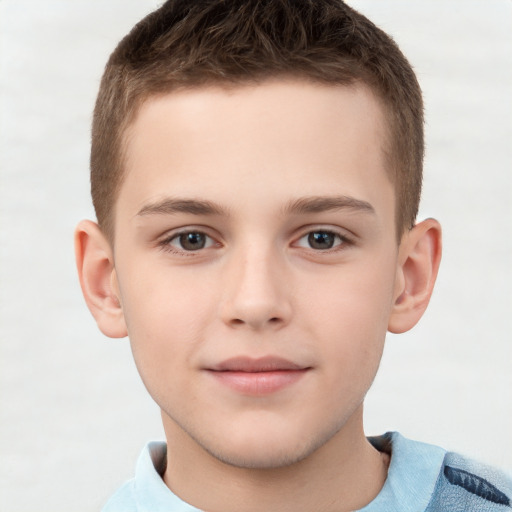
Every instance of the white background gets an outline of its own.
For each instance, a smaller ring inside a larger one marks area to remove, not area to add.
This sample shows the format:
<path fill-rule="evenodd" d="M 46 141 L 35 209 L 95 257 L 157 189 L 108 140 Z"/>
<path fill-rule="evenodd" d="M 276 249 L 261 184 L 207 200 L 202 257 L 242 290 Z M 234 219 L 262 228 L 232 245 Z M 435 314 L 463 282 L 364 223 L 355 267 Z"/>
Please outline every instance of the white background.
<path fill-rule="evenodd" d="M 159 414 L 137 377 L 126 340 L 108 340 L 99 333 L 83 302 L 75 274 L 72 241 L 73 226 L 83 217 L 93 217 L 88 190 L 89 125 L 95 96 L 105 61 L 120 37 L 158 3 L 151 0 L 46 0 L 0 0 L 0 456 L 0 509 L 5 512 L 76 512 L 98 510 L 115 488 L 132 475 L 136 457 L 147 439 L 162 437 Z M 440 445 L 512 470 L 512 333 L 512 147 L 512 0 L 352 0 L 353 5 L 394 36 L 414 66 L 424 90 L 427 112 L 427 152 L 422 216 L 436 216 L 444 226 L 445 253 L 437 287 L 429 311 L 416 329 L 405 335 L 389 337 L 381 371 L 367 400 L 366 417 L 368 435 L 398 429 L 408 436 Z"/>

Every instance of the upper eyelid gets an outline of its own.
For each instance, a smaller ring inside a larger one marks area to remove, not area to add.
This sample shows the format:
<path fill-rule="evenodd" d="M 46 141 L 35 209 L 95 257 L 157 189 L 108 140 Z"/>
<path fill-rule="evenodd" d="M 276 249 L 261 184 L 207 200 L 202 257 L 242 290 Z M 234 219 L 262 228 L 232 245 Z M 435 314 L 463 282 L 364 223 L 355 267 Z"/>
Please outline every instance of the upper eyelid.
<path fill-rule="evenodd" d="M 313 232 L 320 232 L 320 231 L 332 233 L 339 236 L 343 239 L 350 240 L 359 238 L 356 234 L 349 230 L 345 228 L 338 227 L 330 225 L 317 224 L 317 225 L 304 226 L 298 230 L 294 240 L 298 240 Z"/>
<path fill-rule="evenodd" d="M 193 257 L 200 258 L 204 252 L 216 246 L 220 246 L 216 238 L 201 230 L 197 229 L 180 229 L 168 234 L 168 236 L 164 236 L 158 239 L 156 243 L 157 248 L 163 252 L 173 254 L 180 257 Z M 189 233 L 200 233 L 204 235 L 213 242 L 210 246 L 205 247 L 194 250 L 189 250 L 175 246 L 171 243 L 182 235 Z"/>
<path fill-rule="evenodd" d="M 339 243 L 338 243 L 332 248 L 328 249 L 324 249 L 323 252 L 326 252 L 335 248 L 339 246 L 343 246 L 349 244 L 353 244 L 352 239 L 347 236 L 336 231 L 329 230 L 323 229 L 318 229 L 316 230 L 311 230 L 306 232 L 301 236 L 295 239 L 292 245 L 297 244 L 302 240 L 307 237 L 312 233 L 319 232 L 329 233 L 333 235 L 339 239 Z"/>
<path fill-rule="evenodd" d="M 218 240 L 218 238 L 209 234 L 206 229 L 191 228 L 185 227 L 183 228 L 178 228 L 168 231 L 164 234 L 156 239 L 155 244 L 160 250 L 171 253 L 182 255 L 198 257 L 204 251 L 216 246 L 218 247 L 222 245 Z M 188 250 L 174 246 L 171 242 L 172 242 L 182 235 L 189 233 L 201 233 L 211 240 L 213 243 L 209 246 L 193 251 Z"/>
<path fill-rule="evenodd" d="M 213 229 L 205 226 L 195 225 L 190 226 L 186 226 L 175 228 L 170 229 L 166 231 L 156 238 L 159 242 L 168 241 L 177 237 L 183 234 L 190 233 L 200 233 L 205 235 L 215 240 L 219 238 L 219 237 L 212 234 Z"/>
<path fill-rule="evenodd" d="M 183 234 L 190 233 L 201 233 L 217 242 L 219 244 L 224 244 L 224 239 L 216 229 L 203 225 L 188 225 L 174 228 L 168 230 L 158 237 L 156 241 L 159 244 L 165 244 Z M 295 229 L 293 234 L 291 234 L 292 244 L 299 240 L 310 233 L 317 231 L 323 231 L 332 233 L 338 236 L 343 240 L 350 241 L 356 241 L 359 237 L 349 229 L 327 224 L 311 224 Z"/>

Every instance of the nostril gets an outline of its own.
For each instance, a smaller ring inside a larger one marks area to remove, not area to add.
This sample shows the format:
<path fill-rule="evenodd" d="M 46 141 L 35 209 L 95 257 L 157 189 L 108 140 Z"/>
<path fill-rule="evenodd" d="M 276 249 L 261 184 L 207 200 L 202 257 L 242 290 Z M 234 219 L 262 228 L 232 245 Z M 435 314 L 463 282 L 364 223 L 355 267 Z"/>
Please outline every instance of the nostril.
<path fill-rule="evenodd" d="M 252 322 L 243 320 L 238 318 L 234 318 L 229 322 L 234 326 L 239 326 L 247 324 L 245 323 L 251 324 Z M 282 319 L 278 317 L 273 317 L 268 320 L 268 324 L 273 324 L 273 325 L 281 323 Z"/>

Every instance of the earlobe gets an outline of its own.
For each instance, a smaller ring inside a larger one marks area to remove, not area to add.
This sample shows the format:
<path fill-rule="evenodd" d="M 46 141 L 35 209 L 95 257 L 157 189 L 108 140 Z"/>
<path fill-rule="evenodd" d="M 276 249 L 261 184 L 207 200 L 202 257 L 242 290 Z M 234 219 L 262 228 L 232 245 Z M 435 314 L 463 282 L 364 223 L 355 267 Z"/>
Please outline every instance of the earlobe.
<path fill-rule="evenodd" d="M 440 262 L 442 249 L 441 236 L 441 225 L 434 219 L 428 219 L 414 226 L 404 237 L 400 246 L 395 291 L 395 298 L 387 329 L 393 333 L 401 333 L 410 329 L 418 322 L 425 311 L 431 296 L 437 275 Z"/>
<path fill-rule="evenodd" d="M 126 325 L 122 308 L 120 301 L 112 250 L 108 241 L 96 223 L 86 220 L 79 223 L 75 231 L 75 254 L 80 283 L 84 297 L 88 307 L 95 319 L 100 330 L 107 336 L 114 338 L 120 338 L 127 335 Z"/>

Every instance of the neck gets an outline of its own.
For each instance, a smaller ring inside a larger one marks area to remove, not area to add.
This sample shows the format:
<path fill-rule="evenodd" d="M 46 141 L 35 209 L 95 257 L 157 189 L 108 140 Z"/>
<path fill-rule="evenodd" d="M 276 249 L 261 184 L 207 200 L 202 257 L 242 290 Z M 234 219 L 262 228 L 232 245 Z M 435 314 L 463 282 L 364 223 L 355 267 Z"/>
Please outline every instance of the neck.
<path fill-rule="evenodd" d="M 247 469 L 226 464 L 209 454 L 171 420 L 164 421 L 168 446 L 168 458 L 164 481 L 169 488 L 182 499 L 200 509 L 212 512 L 254 512 L 263 510 L 305 512 L 313 510 L 325 512 L 343 512 L 362 508 L 375 498 L 384 484 L 387 473 L 387 460 L 367 441 L 362 428 L 362 407 L 330 440 L 306 458 L 289 466 L 266 469 Z"/>

